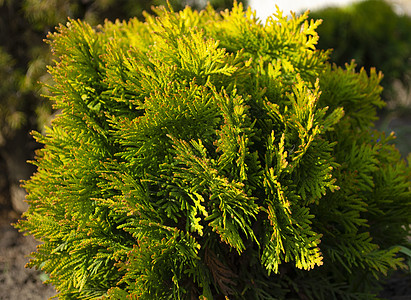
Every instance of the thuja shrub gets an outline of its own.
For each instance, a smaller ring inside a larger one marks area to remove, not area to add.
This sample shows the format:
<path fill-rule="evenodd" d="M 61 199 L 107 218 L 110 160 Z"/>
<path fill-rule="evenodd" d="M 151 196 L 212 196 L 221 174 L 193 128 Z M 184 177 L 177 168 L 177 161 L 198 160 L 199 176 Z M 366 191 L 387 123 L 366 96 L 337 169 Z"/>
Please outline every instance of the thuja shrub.
<path fill-rule="evenodd" d="M 405 264 L 398 253 L 410 232 L 411 214 L 410 169 L 391 142 L 393 137 L 371 129 L 378 107 L 384 105 L 379 96 L 381 75 L 374 70 L 357 72 L 353 63 L 341 69 L 327 63 L 328 52 L 316 50 L 318 21 L 307 21 L 308 14 L 286 18 L 279 9 L 264 26 L 251 10 L 235 4 L 232 10 L 217 13 L 209 6 L 200 13 L 189 8 L 177 13 L 169 9 L 157 8 L 157 17 L 147 15 L 144 23 L 134 18 L 127 22 L 106 23 L 94 29 L 82 22 L 71 20 L 48 37 L 57 61 L 50 69 L 55 81 L 52 99 L 61 112 L 45 135 L 33 134 L 45 147 L 37 152 L 37 172 L 25 183 L 30 207 L 16 226 L 43 241 L 27 266 L 40 268 L 49 275 L 49 282 L 57 287 L 59 299 L 345 299 L 370 299 L 378 293 L 379 279 Z"/>

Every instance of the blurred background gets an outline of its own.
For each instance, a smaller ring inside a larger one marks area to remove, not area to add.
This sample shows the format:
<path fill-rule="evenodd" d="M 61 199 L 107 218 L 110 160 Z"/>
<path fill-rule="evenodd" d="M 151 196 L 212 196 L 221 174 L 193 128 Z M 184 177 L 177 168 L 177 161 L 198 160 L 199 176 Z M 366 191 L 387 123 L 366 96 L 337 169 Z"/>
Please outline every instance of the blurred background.
<path fill-rule="evenodd" d="M 143 20 L 142 11 L 152 12 L 151 6 L 167 4 L 165 0 L 0 0 L 0 227 L 0 271 L 0 286 L 8 280 L 4 279 L 5 269 L 13 268 L 5 262 L 8 252 L 3 249 L 16 247 L 18 235 L 9 224 L 28 208 L 24 200 L 25 192 L 20 186 L 20 181 L 28 179 L 36 169 L 26 161 L 34 159 L 34 151 L 41 147 L 29 136 L 32 130 L 42 131 L 44 126 L 49 124 L 55 112 L 46 98 L 49 93 L 47 88 L 52 82 L 46 68 L 52 61 L 50 49 L 44 42 L 48 32 L 53 32 L 58 24 L 67 22 L 67 18 L 82 19 L 93 25 L 103 23 L 105 19 L 111 20 L 135 17 Z M 275 3 L 288 15 L 291 9 L 298 14 L 310 8 L 310 18 L 324 20 L 318 31 L 320 38 L 318 48 L 323 49 L 333 48 L 330 61 L 340 66 L 354 59 L 358 69 L 364 67 L 368 72 L 372 66 L 383 72 L 384 77 L 381 83 L 384 88 L 382 96 L 387 104 L 385 108 L 379 111 L 380 118 L 375 127 L 388 132 L 395 131 L 397 138 L 395 142 L 405 159 L 411 149 L 411 0 L 277 0 L 249 0 L 243 4 L 257 10 L 257 16 L 263 21 L 275 11 Z M 206 5 L 206 0 L 169 0 L 174 10 L 179 10 L 188 5 L 200 9 Z M 233 0 L 210 0 L 211 4 L 218 10 L 232 7 Z M 0 290 L 0 299 L 24 299 L 3 297 Z M 41 275 L 36 276 L 33 282 L 40 281 Z"/>

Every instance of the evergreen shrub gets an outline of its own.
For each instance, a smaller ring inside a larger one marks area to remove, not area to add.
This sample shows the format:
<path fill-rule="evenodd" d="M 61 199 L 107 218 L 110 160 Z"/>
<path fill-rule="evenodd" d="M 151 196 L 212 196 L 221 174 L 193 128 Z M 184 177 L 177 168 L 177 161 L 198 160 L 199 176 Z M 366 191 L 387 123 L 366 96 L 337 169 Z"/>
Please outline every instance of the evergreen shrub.
<path fill-rule="evenodd" d="M 157 17 L 147 15 L 144 23 L 134 19 L 124 22 L 109 22 L 94 28 L 81 21 L 71 20 L 48 37 L 56 59 L 50 71 L 55 81 L 52 99 L 61 112 L 44 135 L 34 133 L 35 138 L 45 147 L 37 152 L 37 172 L 25 183 L 30 207 L 16 226 L 43 241 L 27 266 L 40 268 L 49 274 L 49 280 L 58 290 L 60 299 L 370 299 L 378 293 L 379 279 L 405 264 L 399 254 L 400 246 L 407 246 L 406 238 L 410 233 L 411 169 L 390 142 L 394 137 L 372 129 L 377 107 L 382 107 L 380 77 L 375 70 L 357 72 L 353 63 L 341 68 L 327 63 L 329 52 L 316 50 L 318 21 L 307 21 L 308 13 L 288 18 L 279 10 L 263 25 L 251 10 L 235 3 L 233 10 L 217 13 L 209 6 L 200 13 L 189 8 L 177 13 L 165 8 L 156 9 Z"/>

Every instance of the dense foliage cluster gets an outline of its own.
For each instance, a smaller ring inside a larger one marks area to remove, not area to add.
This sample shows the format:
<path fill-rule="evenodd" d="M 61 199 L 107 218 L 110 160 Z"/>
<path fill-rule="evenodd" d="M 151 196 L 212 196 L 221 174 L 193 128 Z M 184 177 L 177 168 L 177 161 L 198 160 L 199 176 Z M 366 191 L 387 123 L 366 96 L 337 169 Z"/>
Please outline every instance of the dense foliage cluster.
<path fill-rule="evenodd" d="M 35 171 L 26 161 L 33 158 L 34 149 L 40 147 L 32 141 L 29 132 L 34 129 L 42 129 L 44 125 L 49 123 L 54 113 L 49 102 L 44 101 L 42 95 L 49 95 L 49 90 L 41 83 L 51 84 L 52 80 L 47 71 L 46 65 L 51 64 L 52 60 L 49 49 L 43 41 L 48 31 L 53 31 L 57 24 L 66 22 L 68 17 L 75 19 L 79 18 L 93 25 L 103 23 L 105 19 L 113 21 L 133 17 L 143 19 L 143 11 L 150 13 L 153 5 L 167 4 L 167 0 L 0 0 L 0 77 L 3 81 L 0 87 L 0 166 L 2 170 L 0 174 L 0 210 L 13 208 L 19 212 L 25 211 L 22 197 L 18 196 L 25 193 L 19 188 L 19 180 L 26 179 Z M 176 10 L 181 10 L 187 5 L 198 8 L 203 8 L 207 2 L 200 0 L 170 0 L 170 5 Z M 219 10 L 232 6 L 233 0 L 211 0 L 212 5 Z M 16 189 L 21 191 L 15 194 Z"/>
<path fill-rule="evenodd" d="M 57 62 L 49 69 L 56 83 L 52 88 L 54 106 L 62 111 L 44 136 L 35 132 L 35 138 L 46 146 L 37 152 L 38 171 L 26 184 L 30 208 L 17 226 L 44 242 L 33 255 L 29 266 L 42 268 L 59 291 L 59 299 L 214 299 L 370 299 L 378 290 L 378 278 L 403 265 L 398 245 L 405 245 L 410 231 L 411 169 L 390 143 L 392 137 L 371 129 L 378 107 L 382 106 L 380 76 L 373 69 L 369 75 L 363 70 L 357 73 L 353 64 L 340 68 L 327 64 L 328 52 L 316 50 L 318 21 L 307 21 L 308 15 L 285 17 L 279 9 L 263 26 L 251 10 L 244 11 L 242 5 L 235 4 L 232 10 L 218 13 L 209 6 L 200 13 L 189 8 L 177 13 L 170 9 L 156 9 L 157 17 L 147 15 L 146 21 L 110 22 L 94 28 L 83 22 L 71 20 L 48 37 Z"/>

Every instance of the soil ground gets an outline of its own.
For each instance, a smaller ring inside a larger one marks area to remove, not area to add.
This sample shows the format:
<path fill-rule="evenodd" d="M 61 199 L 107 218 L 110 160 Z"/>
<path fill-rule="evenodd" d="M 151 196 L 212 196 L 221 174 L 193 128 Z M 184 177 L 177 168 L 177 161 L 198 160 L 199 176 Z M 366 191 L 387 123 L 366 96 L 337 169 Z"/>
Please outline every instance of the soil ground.
<path fill-rule="evenodd" d="M 28 254 L 36 250 L 37 243 L 32 236 L 24 236 L 9 224 L 16 222 L 19 217 L 14 211 L 0 212 L 0 300 L 44 300 L 48 299 L 56 294 L 54 288 L 50 285 L 43 284 L 43 280 L 47 277 L 39 270 L 25 268 L 26 263 L 29 261 Z M 384 290 L 380 296 L 390 300 L 411 300 L 411 273 L 398 272 L 388 280 Z"/>
<path fill-rule="evenodd" d="M 0 300 L 44 300 L 49 298 L 56 294 L 52 286 L 43 284 L 42 280 L 45 276 L 41 271 L 25 268 L 26 263 L 29 261 L 28 254 L 34 251 L 39 243 L 31 236 L 24 236 L 9 224 L 18 220 L 18 215 L 11 211 L 9 212 L 0 212 Z"/>

